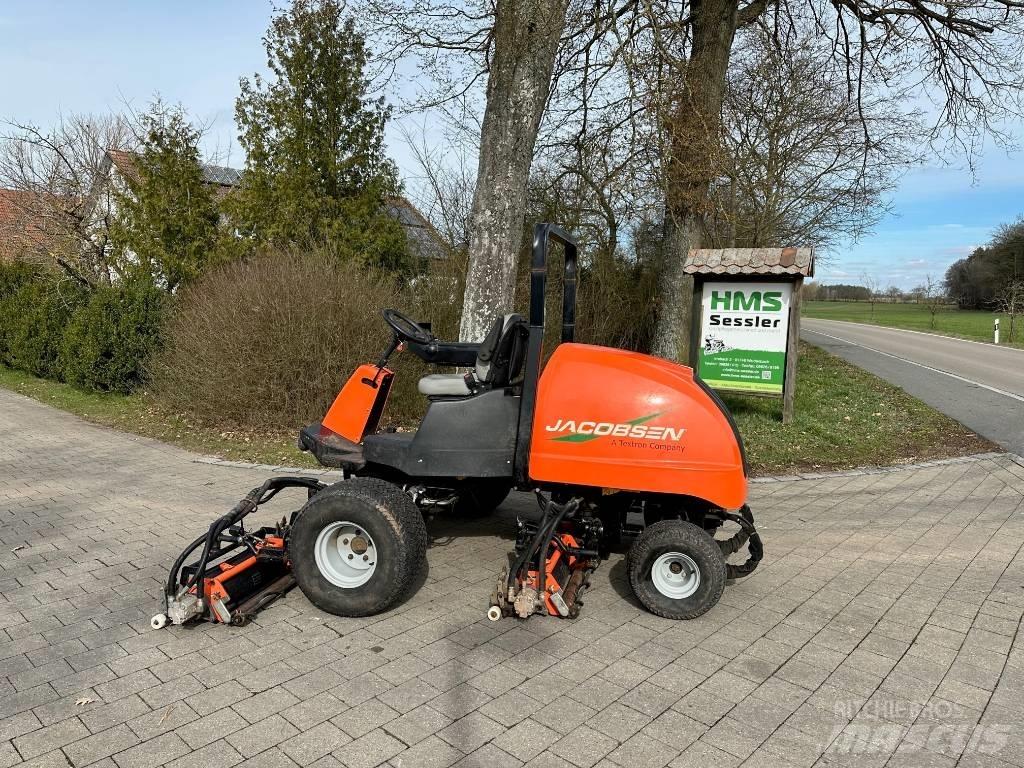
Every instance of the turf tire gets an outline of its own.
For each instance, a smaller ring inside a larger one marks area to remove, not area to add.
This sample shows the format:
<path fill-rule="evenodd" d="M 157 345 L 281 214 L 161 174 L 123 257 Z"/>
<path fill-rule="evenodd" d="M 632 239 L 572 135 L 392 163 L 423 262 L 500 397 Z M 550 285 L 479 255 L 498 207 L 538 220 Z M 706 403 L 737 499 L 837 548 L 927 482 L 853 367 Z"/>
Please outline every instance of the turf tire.
<path fill-rule="evenodd" d="M 718 602 L 724 589 L 727 576 L 726 561 L 717 542 L 710 534 L 693 524 L 680 520 L 663 520 L 647 526 L 634 542 L 627 555 L 627 572 L 633 592 L 645 608 L 656 615 L 671 619 L 693 619 L 707 612 Z M 652 579 L 652 566 L 659 557 L 668 552 L 678 552 L 688 555 L 697 565 L 701 579 L 696 591 L 687 598 L 673 599 L 658 591 Z"/>
<path fill-rule="evenodd" d="M 485 480 L 465 485 L 459 492 L 459 499 L 455 506 L 455 513 L 459 516 L 466 518 L 477 518 L 484 517 L 494 512 L 505 500 L 511 492 L 512 486 L 510 482 L 505 480 Z"/>
<path fill-rule="evenodd" d="M 339 482 L 315 495 L 300 511 L 292 528 L 288 544 L 294 576 L 301 590 L 314 605 L 331 614 L 348 617 L 370 616 L 387 610 L 408 594 L 419 576 L 426 562 L 427 534 L 422 514 L 409 496 L 396 485 L 374 478 L 358 478 Z M 344 520 L 363 527 L 372 539 L 377 549 L 377 566 L 369 581 L 359 587 L 344 589 L 328 581 L 319 570 L 314 553 L 318 535 L 327 525 Z"/>

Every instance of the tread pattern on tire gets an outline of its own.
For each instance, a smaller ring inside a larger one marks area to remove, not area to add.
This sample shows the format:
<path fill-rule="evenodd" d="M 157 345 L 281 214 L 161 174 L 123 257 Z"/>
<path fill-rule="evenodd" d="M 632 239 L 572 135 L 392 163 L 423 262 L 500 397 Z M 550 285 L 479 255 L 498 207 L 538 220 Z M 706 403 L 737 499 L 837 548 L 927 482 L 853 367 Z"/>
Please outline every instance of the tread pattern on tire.
<path fill-rule="evenodd" d="M 718 602 L 725 588 L 726 576 L 726 562 L 716 541 L 702 529 L 690 523 L 680 520 L 663 520 L 647 526 L 630 547 L 626 559 L 627 574 L 634 594 L 648 611 L 664 618 L 675 619 L 692 619 L 704 614 Z M 716 573 L 701 574 L 703 579 L 712 578 L 712 588 L 702 603 L 689 611 L 670 613 L 656 604 L 644 599 L 645 585 L 637 582 L 645 575 L 639 572 L 639 567 L 646 558 L 649 551 L 658 547 L 668 545 L 677 545 L 684 538 L 688 544 L 702 551 L 708 562 L 716 564 Z"/>
<path fill-rule="evenodd" d="M 391 584 L 388 593 L 378 600 L 371 610 L 361 610 L 338 612 L 326 608 L 303 587 L 303 579 L 299 578 L 299 569 L 292 565 L 301 589 L 315 605 L 336 615 L 355 616 L 371 615 L 385 611 L 405 596 L 415 583 L 425 564 L 428 535 L 422 514 L 410 497 L 400 488 L 389 482 L 374 478 L 355 478 L 341 481 L 321 491 L 311 499 L 303 510 L 324 503 L 325 499 L 339 495 L 355 498 L 374 507 L 394 530 L 398 530 L 407 550 L 406 557 L 400 558 L 397 578 Z M 301 511 L 296 520 L 296 527 L 301 526 L 302 515 Z M 311 568 L 317 570 L 314 560 Z M 311 551 L 308 558 L 313 559 Z"/>

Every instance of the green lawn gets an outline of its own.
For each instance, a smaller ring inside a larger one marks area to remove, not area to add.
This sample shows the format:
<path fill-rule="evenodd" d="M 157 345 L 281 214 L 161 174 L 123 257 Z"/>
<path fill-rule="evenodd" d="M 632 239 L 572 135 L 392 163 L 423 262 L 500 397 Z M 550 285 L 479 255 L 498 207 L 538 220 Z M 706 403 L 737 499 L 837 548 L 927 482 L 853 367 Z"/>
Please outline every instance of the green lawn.
<path fill-rule="evenodd" d="M 815 347 L 801 345 L 794 423 L 784 426 L 781 422 L 781 400 L 728 395 L 724 397 L 736 418 L 754 474 L 762 474 L 894 464 L 994 450 L 994 446 L 901 390 Z M 154 406 L 144 392 L 128 396 L 79 392 L 71 387 L 0 367 L 0 385 L 80 416 L 92 422 L 172 443 L 196 452 L 239 460 L 294 466 L 313 466 L 312 458 L 294 448 L 295 432 L 289 429 L 276 434 L 231 432 L 195 425 L 186 415 L 169 413 Z"/>
<path fill-rule="evenodd" d="M 736 420 L 755 474 L 781 473 L 801 470 L 838 469 L 872 465 L 890 465 L 997 450 L 993 444 L 898 388 L 816 347 L 801 343 L 797 377 L 797 388 L 793 423 L 784 426 L 781 422 L 781 400 L 729 394 L 723 396 Z"/>
<path fill-rule="evenodd" d="M 803 302 L 803 315 L 807 317 L 866 323 L 934 333 L 979 341 L 993 342 L 993 323 L 996 316 L 1001 318 L 1001 344 L 1009 344 L 1009 318 L 1004 315 L 983 311 L 957 309 L 952 306 L 941 309 L 936 315 L 934 329 L 931 325 L 932 319 L 927 307 L 921 304 L 895 304 L 876 302 L 873 310 L 868 302 L 818 301 Z M 1013 346 L 1024 348 L 1024 318 L 1017 318 Z"/>

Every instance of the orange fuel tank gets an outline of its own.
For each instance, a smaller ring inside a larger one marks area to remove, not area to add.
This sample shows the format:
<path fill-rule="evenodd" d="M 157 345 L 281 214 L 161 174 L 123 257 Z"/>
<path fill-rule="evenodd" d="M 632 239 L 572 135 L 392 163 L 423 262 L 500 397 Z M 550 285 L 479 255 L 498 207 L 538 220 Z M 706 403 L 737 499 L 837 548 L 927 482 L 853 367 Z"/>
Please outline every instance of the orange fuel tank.
<path fill-rule="evenodd" d="M 529 456 L 529 476 L 536 481 L 626 490 L 692 495 L 725 509 L 737 509 L 746 502 L 747 482 L 741 442 L 727 412 L 695 378 L 691 369 L 659 358 L 623 350 L 565 342 L 556 348 L 540 376 Z"/>

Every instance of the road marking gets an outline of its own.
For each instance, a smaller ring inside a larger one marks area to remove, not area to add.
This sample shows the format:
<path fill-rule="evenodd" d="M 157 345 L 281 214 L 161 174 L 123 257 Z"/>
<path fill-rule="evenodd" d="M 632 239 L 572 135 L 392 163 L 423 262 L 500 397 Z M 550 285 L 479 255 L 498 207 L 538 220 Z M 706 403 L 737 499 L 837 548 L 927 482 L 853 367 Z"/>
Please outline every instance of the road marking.
<path fill-rule="evenodd" d="M 1024 403 L 1024 396 L 996 388 L 980 382 L 937 368 L 911 360 L 859 343 L 819 331 L 804 327 L 803 331 L 822 336 L 855 346 L 934 372 L 942 374 L 961 381 L 1019 401 Z"/>
<path fill-rule="evenodd" d="M 1024 348 L 1016 347 L 1005 344 L 995 344 L 991 342 L 975 340 L 935 333 L 870 323 L 863 323 L 855 321 L 844 321 L 818 317 L 804 316 L 800 320 L 820 320 L 830 323 L 835 323 L 866 327 L 888 331 L 919 334 L 952 341 L 971 343 L 985 346 L 994 349 L 1007 350 L 1024 353 Z"/>

